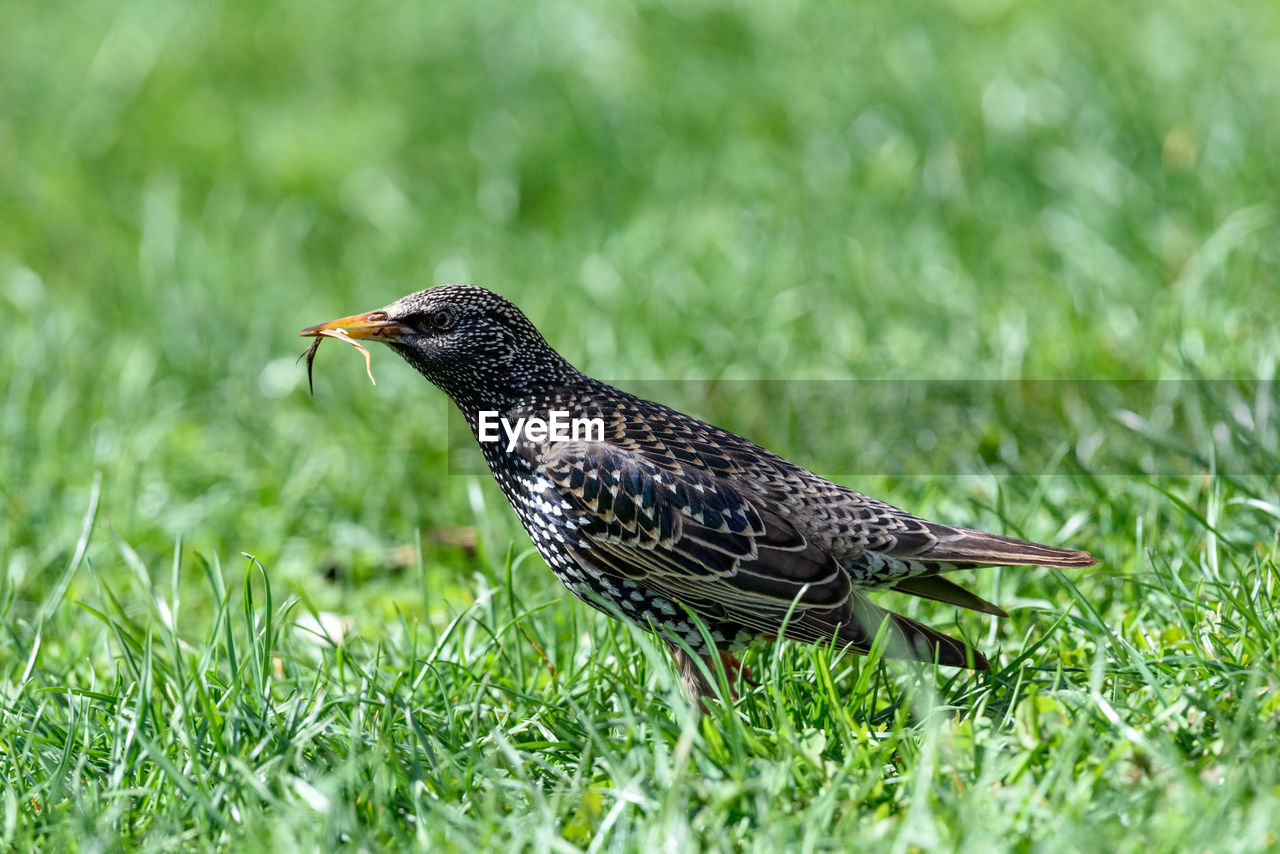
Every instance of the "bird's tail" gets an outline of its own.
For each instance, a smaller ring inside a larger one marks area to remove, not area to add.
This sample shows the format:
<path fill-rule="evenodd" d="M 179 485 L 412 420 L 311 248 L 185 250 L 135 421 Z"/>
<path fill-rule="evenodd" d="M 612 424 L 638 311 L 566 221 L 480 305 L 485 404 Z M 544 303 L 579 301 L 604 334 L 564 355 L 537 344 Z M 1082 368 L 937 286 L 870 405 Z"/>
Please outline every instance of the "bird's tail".
<path fill-rule="evenodd" d="M 935 546 L 915 556 L 917 560 L 938 561 L 956 564 L 958 568 L 981 565 L 1018 565 L 1065 568 L 1080 568 L 1094 565 L 1098 561 L 1086 551 L 1059 548 L 975 530 L 930 524 L 930 532 L 939 540 Z"/>
<path fill-rule="evenodd" d="M 862 653 L 869 651 L 881 625 L 885 625 L 888 634 L 885 656 L 891 658 L 910 659 L 978 670 L 989 670 L 989 662 L 983 654 L 965 643 L 902 615 L 881 608 L 855 593 L 852 604 L 852 621 L 841 626 L 840 639 Z"/>

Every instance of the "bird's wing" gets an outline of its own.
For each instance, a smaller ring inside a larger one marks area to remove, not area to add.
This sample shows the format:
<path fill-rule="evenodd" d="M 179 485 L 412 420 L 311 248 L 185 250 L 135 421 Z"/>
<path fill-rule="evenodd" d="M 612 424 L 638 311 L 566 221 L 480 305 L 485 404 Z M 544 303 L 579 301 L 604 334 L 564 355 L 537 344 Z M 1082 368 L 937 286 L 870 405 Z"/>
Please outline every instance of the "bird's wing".
<path fill-rule="evenodd" d="M 626 581 L 691 609 L 710 620 L 727 620 L 763 634 L 777 634 L 785 622 L 786 637 L 811 642 L 837 641 L 866 653 L 882 623 L 889 621 L 887 655 L 985 668 L 986 659 L 963 643 L 909 619 L 877 607 L 854 589 L 848 574 L 832 556 L 809 540 L 790 521 L 741 493 L 732 484 L 709 473 L 605 443 L 557 443 L 541 461 L 540 471 L 546 476 L 565 541 L 577 561 L 586 568 Z"/>
<path fill-rule="evenodd" d="M 763 608 L 771 611 L 764 632 L 778 628 L 772 613 L 783 614 L 795 603 L 797 610 L 820 609 L 843 613 L 852 592 L 849 577 L 833 558 L 811 543 L 783 517 L 751 501 L 728 483 L 704 472 L 656 462 L 641 454 L 605 443 L 573 442 L 553 445 L 542 461 L 541 469 L 559 501 L 564 526 L 579 554 L 598 556 L 602 569 L 696 608 L 700 602 L 750 626 Z"/>
<path fill-rule="evenodd" d="M 973 530 L 937 524 L 821 477 L 737 435 L 654 403 L 617 413 L 609 428 L 618 443 L 661 464 L 674 460 L 687 471 L 698 471 L 731 483 L 750 483 L 752 493 L 771 506 L 785 508 L 789 522 L 833 557 L 850 573 L 855 586 L 883 587 L 908 578 L 989 565 L 1029 565 L 1067 568 L 1089 566 L 1096 561 L 1086 552 L 1052 547 Z M 952 583 L 920 584 L 913 594 L 974 608 L 973 598 L 953 596 Z M 985 603 L 975 610 L 1002 614 L 997 607 Z"/>

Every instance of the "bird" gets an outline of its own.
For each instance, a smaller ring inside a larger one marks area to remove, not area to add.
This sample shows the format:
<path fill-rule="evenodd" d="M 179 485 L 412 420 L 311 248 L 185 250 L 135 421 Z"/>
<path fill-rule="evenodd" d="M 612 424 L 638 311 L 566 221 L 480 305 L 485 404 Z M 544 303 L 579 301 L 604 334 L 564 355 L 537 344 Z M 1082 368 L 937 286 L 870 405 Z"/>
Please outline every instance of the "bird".
<path fill-rule="evenodd" d="M 880 633 L 884 656 L 977 670 L 990 669 L 986 656 L 963 641 L 874 604 L 867 594 L 891 590 L 998 617 L 1008 613 L 948 579 L 951 572 L 988 566 L 1089 567 L 1097 561 L 1088 553 L 930 521 L 826 479 L 736 434 L 659 403 L 640 398 L 582 373 L 559 354 L 516 306 L 493 291 L 474 285 L 438 285 L 403 297 L 379 309 L 303 329 L 298 335 L 316 338 L 308 352 L 308 375 L 316 348 L 324 336 L 386 344 L 454 402 L 475 435 L 492 474 L 543 559 L 565 587 L 592 606 L 654 632 L 668 649 L 685 692 L 698 703 L 714 696 L 714 655 L 732 680 L 743 670 L 738 655 L 750 642 L 785 639 L 868 653 Z M 509 426 L 554 421 L 557 414 L 600 429 L 593 431 L 509 430 Z M 493 418 L 505 425 L 494 441 Z"/>

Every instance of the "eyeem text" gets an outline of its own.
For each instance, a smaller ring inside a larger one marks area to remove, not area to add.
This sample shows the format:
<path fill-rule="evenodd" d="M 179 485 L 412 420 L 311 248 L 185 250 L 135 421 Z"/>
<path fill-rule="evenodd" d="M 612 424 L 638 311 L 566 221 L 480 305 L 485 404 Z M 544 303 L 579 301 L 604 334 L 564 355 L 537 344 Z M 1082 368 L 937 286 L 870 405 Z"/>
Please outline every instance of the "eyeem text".
<path fill-rule="evenodd" d="M 529 442 L 603 441 L 605 428 L 603 418 L 570 418 L 568 411 L 550 410 L 546 419 L 535 416 L 518 418 L 514 424 L 494 410 L 481 410 L 479 414 L 477 435 L 480 442 L 497 442 L 505 435 L 507 452 L 513 451 L 522 435 Z"/>

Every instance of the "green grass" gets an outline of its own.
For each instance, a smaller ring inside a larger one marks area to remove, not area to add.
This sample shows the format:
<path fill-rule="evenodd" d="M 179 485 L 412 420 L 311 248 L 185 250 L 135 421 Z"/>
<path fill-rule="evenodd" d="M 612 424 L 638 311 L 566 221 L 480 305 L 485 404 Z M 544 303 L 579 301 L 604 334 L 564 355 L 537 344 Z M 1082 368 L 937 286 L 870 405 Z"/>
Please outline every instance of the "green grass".
<path fill-rule="evenodd" d="M 563 3 L 97 2 L 0 5 L 0 285 L 0 848 L 22 850 L 382 849 L 414 844 L 447 850 L 1261 850 L 1274 848 L 1280 807 L 1280 492 L 1274 379 L 1280 346 L 1279 159 L 1280 12 L 1265 0 L 1232 4 Z M 891 603 L 980 644 L 996 668 L 981 676 L 785 644 L 748 653 L 758 683 L 700 717 L 681 698 L 653 640 L 572 600 L 534 553 L 493 483 L 467 474 L 446 400 L 387 352 L 374 352 L 375 389 L 355 354 L 326 346 L 308 398 L 296 329 L 457 279 L 508 294 L 576 365 L 709 418 L 853 486 L 930 517 L 1093 549 L 1101 564 L 1084 573 L 1005 569 L 966 580 L 1013 613 L 1004 622 L 915 601 Z"/>

